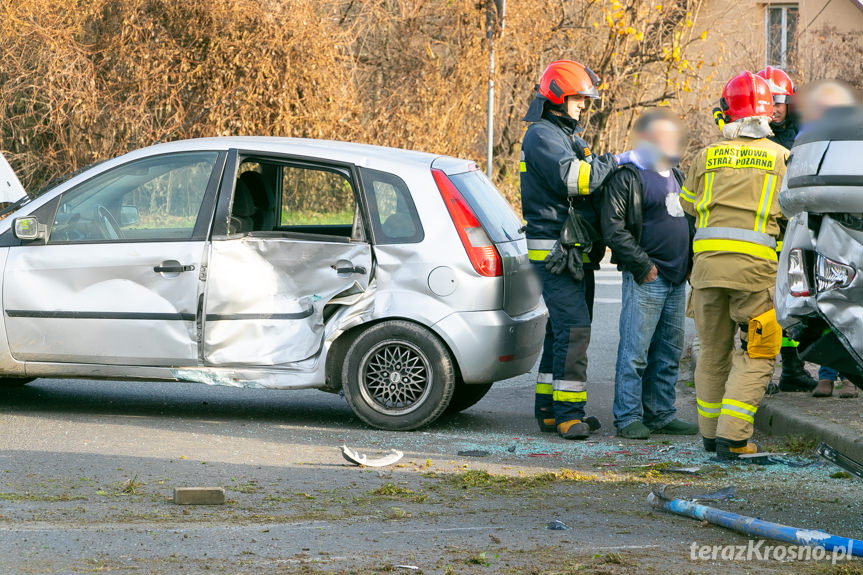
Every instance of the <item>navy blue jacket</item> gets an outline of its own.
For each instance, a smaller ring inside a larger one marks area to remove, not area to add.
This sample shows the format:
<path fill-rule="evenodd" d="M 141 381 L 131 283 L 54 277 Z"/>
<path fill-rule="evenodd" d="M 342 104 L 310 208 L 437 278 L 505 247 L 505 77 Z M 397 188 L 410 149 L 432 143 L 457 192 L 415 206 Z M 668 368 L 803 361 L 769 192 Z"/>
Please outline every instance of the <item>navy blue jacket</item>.
<path fill-rule="evenodd" d="M 576 122 L 546 112 L 539 121 L 532 123 L 526 131 L 522 145 L 520 168 L 522 214 L 527 223 L 526 235 L 529 240 L 557 240 L 567 216 L 570 198 L 577 211 L 599 230 L 599 201 L 592 195 L 618 166 L 611 154 L 596 156 L 590 150 L 586 141 L 577 134 L 580 130 Z"/>

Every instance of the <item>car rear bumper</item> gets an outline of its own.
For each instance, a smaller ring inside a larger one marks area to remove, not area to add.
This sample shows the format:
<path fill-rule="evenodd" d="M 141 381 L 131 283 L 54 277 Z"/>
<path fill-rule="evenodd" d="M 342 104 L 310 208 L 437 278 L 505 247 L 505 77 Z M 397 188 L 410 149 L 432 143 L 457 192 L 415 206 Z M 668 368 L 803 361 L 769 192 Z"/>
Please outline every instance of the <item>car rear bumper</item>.
<path fill-rule="evenodd" d="M 543 346 L 547 314 L 544 304 L 540 304 L 536 309 L 513 318 L 501 310 L 452 313 L 432 327 L 446 341 L 454 355 L 465 383 L 489 383 L 510 378 L 529 372 L 534 366 Z"/>

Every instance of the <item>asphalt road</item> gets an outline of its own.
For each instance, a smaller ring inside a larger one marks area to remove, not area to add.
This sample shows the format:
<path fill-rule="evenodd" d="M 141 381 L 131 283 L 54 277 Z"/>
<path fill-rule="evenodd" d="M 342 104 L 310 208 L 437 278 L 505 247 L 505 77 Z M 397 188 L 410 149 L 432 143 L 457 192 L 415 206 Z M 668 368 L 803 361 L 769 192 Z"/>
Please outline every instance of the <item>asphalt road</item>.
<path fill-rule="evenodd" d="M 394 433 L 369 429 L 354 417 L 341 397 L 316 391 L 274 391 L 209 387 L 201 384 L 42 380 L 0 397 L 0 573 L 140 572 L 145 573 L 249 572 L 364 573 L 397 569 L 399 564 L 415 565 L 427 573 L 521 572 L 552 573 L 578 569 L 599 573 L 633 573 L 676 566 L 694 572 L 724 572 L 722 562 L 691 563 L 688 546 L 697 538 L 714 544 L 746 542 L 734 533 L 651 511 L 644 501 L 652 483 L 665 482 L 691 489 L 707 489 L 733 482 L 745 484 L 757 510 L 767 515 L 786 509 L 783 517 L 816 527 L 863 531 L 854 488 L 819 484 L 827 472 L 821 468 L 729 471 L 707 461 L 696 438 L 657 438 L 645 443 L 620 441 L 613 436 L 611 410 L 621 279 L 615 271 L 599 273 L 593 339 L 590 350 L 590 410 L 604 425 L 590 443 L 574 443 L 537 432 L 532 416 L 533 373 L 497 384 L 485 399 L 471 409 L 418 432 Z M 379 471 L 346 466 L 337 448 L 342 442 L 372 453 L 398 447 L 407 455 L 398 465 Z M 216 507 L 178 507 L 169 501 L 173 486 L 221 486 L 227 488 L 228 505 Z M 693 395 L 687 386 L 679 385 L 679 410 L 684 419 L 695 419 Z M 808 490 L 825 501 L 818 517 L 794 502 Z M 663 471 L 668 465 L 701 467 L 697 476 Z M 751 563 L 752 570 L 782 572 L 781 564 Z M 543 527 L 556 518 L 574 529 L 552 532 Z M 484 457 L 459 456 L 459 451 L 481 451 Z M 805 479 L 795 495 L 787 486 Z"/>

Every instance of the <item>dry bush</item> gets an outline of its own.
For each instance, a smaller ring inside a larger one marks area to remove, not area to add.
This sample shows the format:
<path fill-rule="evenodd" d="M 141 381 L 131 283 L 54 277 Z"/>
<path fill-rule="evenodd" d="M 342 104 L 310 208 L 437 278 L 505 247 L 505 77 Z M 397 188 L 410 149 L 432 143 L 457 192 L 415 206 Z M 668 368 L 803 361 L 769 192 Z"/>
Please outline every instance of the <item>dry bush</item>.
<path fill-rule="evenodd" d="M 476 158 L 484 156 L 488 44 L 485 38 L 485 0 L 226 0 L 218 3 L 201 0 L 14 0 L 0 4 L 0 144 L 31 191 L 60 174 L 156 141 L 200 136 L 253 134 L 353 140 Z M 495 146 L 497 179 L 511 200 L 517 199 L 517 153 L 525 125 L 521 121 L 543 67 L 553 59 L 570 58 L 588 63 L 603 79 L 601 103 L 590 112 L 589 141 L 598 152 L 623 149 L 635 111 L 645 104 L 667 104 L 692 91 L 704 73 L 688 53 L 704 39 L 692 31 L 703 0 L 627 0 L 532 0 L 509 3 L 505 33 L 496 41 L 497 93 Z"/>
<path fill-rule="evenodd" d="M 819 29 L 808 31 L 804 37 L 807 46 L 813 49 L 803 51 L 801 55 L 801 69 L 806 81 L 813 81 L 831 79 L 840 79 L 858 88 L 863 88 L 863 31 L 841 31 L 833 27 L 823 27 Z"/>

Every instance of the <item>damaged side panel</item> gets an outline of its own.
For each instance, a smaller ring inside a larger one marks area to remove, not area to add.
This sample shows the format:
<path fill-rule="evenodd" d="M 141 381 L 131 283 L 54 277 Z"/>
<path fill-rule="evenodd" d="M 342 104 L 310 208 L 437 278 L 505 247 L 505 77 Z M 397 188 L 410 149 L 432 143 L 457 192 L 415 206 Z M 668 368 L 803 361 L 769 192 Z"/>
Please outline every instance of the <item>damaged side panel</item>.
<path fill-rule="evenodd" d="M 369 244 L 322 240 L 293 239 L 289 237 L 244 237 L 236 239 L 216 240 L 212 244 L 207 273 L 202 353 L 205 366 L 253 366 L 308 370 L 316 364 L 325 342 L 325 325 L 343 306 L 352 304 L 358 295 L 367 295 L 372 264 L 371 249 Z M 265 387 L 293 387 L 273 381 Z M 210 377 L 202 374 L 198 380 Z M 182 379 L 191 379 L 187 373 Z M 211 382 L 224 384 L 224 380 Z"/>

